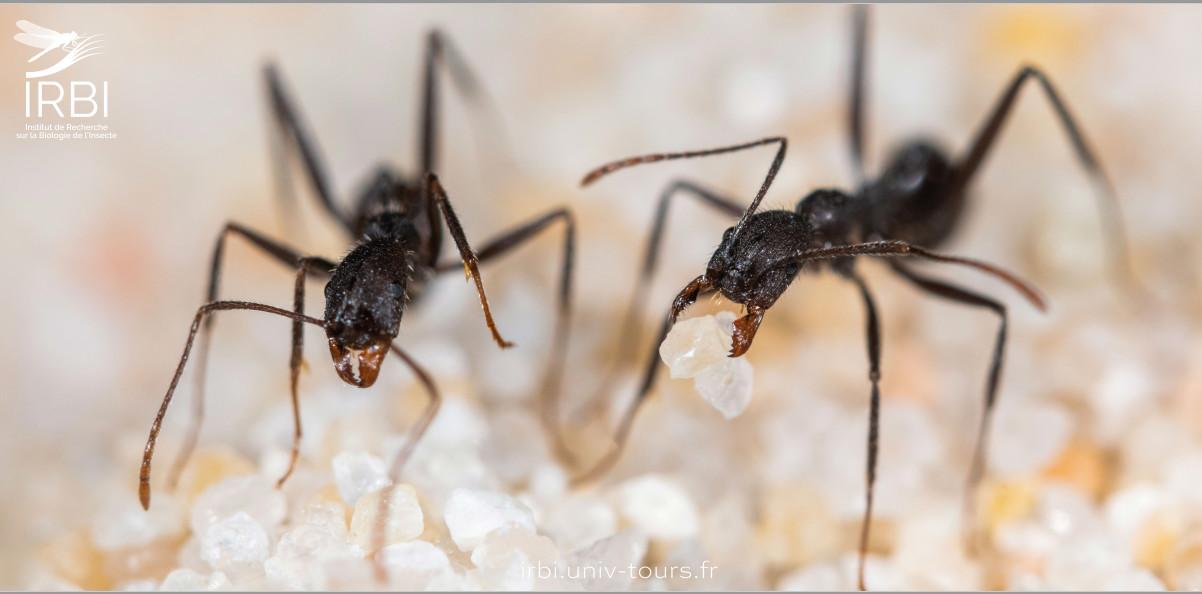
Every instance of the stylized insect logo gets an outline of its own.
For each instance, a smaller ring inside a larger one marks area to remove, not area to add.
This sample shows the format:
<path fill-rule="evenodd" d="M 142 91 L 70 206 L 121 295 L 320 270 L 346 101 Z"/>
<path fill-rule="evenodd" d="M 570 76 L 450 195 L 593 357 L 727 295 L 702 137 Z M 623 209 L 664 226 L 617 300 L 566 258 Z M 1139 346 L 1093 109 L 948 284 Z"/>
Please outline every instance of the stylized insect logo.
<path fill-rule="evenodd" d="M 19 20 L 16 24 L 21 31 L 14 36 L 15 40 L 25 45 L 42 50 L 26 62 L 32 63 L 53 50 L 60 49 L 66 53 L 58 62 L 46 68 L 26 73 L 26 78 L 31 79 L 45 77 L 62 71 L 78 62 L 101 53 L 103 42 L 100 35 L 82 35 L 76 32 L 60 33 L 25 20 Z"/>

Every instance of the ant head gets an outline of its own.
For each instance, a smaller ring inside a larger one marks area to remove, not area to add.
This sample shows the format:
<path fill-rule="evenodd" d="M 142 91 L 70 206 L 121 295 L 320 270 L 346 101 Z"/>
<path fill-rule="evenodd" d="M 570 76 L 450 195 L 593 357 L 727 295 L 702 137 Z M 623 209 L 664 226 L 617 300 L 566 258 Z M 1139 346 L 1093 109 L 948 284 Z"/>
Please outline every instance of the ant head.
<path fill-rule="evenodd" d="M 785 290 L 800 269 L 800 265 L 774 266 L 779 260 L 796 250 L 806 240 L 806 231 L 801 220 L 795 213 L 781 210 L 769 210 L 752 215 L 736 234 L 736 227 L 727 228 L 707 267 L 705 277 L 711 286 L 717 289 L 728 299 L 737 303 L 764 308 L 770 307 Z"/>
<path fill-rule="evenodd" d="M 330 352 L 337 372 L 345 382 L 361 387 L 368 387 L 375 382 L 381 364 L 398 332 L 407 297 L 408 277 L 403 273 L 411 269 L 405 262 L 407 253 L 399 243 L 368 242 L 354 249 L 335 269 L 325 289 L 326 302 L 325 319 Z M 357 354 L 359 368 L 358 377 L 354 372 L 351 359 Z"/>

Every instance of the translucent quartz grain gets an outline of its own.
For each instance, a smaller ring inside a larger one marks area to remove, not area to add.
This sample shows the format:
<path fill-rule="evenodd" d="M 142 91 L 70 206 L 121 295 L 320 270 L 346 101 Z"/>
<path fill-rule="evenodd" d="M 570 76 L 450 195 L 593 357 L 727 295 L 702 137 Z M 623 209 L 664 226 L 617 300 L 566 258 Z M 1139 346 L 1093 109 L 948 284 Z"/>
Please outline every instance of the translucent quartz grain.
<path fill-rule="evenodd" d="M 751 364 L 743 357 L 732 358 L 728 356 L 730 350 L 734 316 L 732 312 L 721 312 L 716 315 L 691 318 L 677 322 L 659 347 L 660 357 L 669 368 L 671 377 L 675 379 L 693 379 L 695 389 L 702 398 L 728 419 L 739 416 L 751 401 L 753 374 Z"/>
<path fill-rule="evenodd" d="M 395 487 L 388 487 L 366 494 L 359 498 L 355 506 L 350 527 L 350 534 L 354 542 L 365 551 L 374 552 L 377 548 L 414 539 L 421 534 L 424 528 L 424 517 L 416 492 L 411 485 L 399 485 Z M 380 522 L 380 513 L 385 513 L 386 521 Z M 384 531 L 381 539 L 378 532 L 382 527 Z"/>
<path fill-rule="evenodd" d="M 448 555 L 434 544 L 424 541 L 416 540 L 388 545 L 382 549 L 380 555 L 389 574 L 391 588 L 402 590 L 437 589 L 439 583 L 448 581 L 454 574 Z"/>
<path fill-rule="evenodd" d="M 282 522 L 287 512 L 287 504 L 283 493 L 276 489 L 271 481 L 261 476 L 252 475 L 228 478 L 205 490 L 193 503 L 191 513 L 191 526 L 194 534 L 203 535 L 208 527 L 240 512 L 245 514 L 265 528 L 275 527 Z"/>
<path fill-rule="evenodd" d="M 692 537 L 698 533 L 700 523 L 697 508 L 685 490 L 675 481 L 659 475 L 644 475 L 623 484 L 618 491 L 618 507 L 623 517 L 653 539 L 678 540 Z"/>
<path fill-rule="evenodd" d="M 267 530 L 248 513 L 240 511 L 209 525 L 202 534 L 200 542 L 201 550 L 201 558 L 217 569 L 234 571 L 248 569 L 261 564 L 269 555 L 270 543 Z"/>
<path fill-rule="evenodd" d="M 562 580 L 566 575 L 559 562 L 559 550 L 550 538 L 536 534 L 525 526 L 518 524 L 508 524 L 490 532 L 471 554 L 471 561 L 476 568 L 473 574 L 483 588 L 490 590 L 514 590 L 561 589 Z"/>
<path fill-rule="evenodd" d="M 517 526 L 532 533 L 536 530 L 533 514 L 527 506 L 511 496 L 499 492 L 471 489 L 456 489 L 451 494 L 444 508 L 444 520 L 452 538 L 461 551 L 468 552 L 480 545 L 489 534 L 498 529 Z"/>
<path fill-rule="evenodd" d="M 231 589 L 231 584 L 228 578 L 223 572 L 217 571 L 210 574 L 202 574 L 190 569 L 177 569 L 168 574 L 158 589 L 164 591 L 214 591 Z"/>
<path fill-rule="evenodd" d="M 385 463 L 382 459 L 363 452 L 343 452 L 334 457 L 331 462 L 336 486 L 344 502 L 354 507 L 361 496 L 384 487 L 390 484 Z"/>

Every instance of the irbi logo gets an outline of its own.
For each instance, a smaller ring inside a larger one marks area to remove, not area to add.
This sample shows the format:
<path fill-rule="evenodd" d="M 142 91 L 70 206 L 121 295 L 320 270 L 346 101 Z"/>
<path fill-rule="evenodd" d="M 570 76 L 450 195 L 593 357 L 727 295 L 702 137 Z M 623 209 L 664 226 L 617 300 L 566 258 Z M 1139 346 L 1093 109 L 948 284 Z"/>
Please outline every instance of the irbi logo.
<path fill-rule="evenodd" d="M 59 73 L 79 62 L 100 54 L 104 43 L 99 34 L 60 33 L 25 20 L 19 20 L 16 24 L 21 31 L 13 37 L 18 43 L 40 50 L 26 62 L 32 64 L 47 56 L 58 60 L 45 67 L 25 73 L 25 117 L 43 118 L 53 113 L 62 118 L 108 117 L 108 82 L 104 81 L 99 84 L 89 81 L 72 80 L 65 83 L 49 80 L 35 80 Z"/>

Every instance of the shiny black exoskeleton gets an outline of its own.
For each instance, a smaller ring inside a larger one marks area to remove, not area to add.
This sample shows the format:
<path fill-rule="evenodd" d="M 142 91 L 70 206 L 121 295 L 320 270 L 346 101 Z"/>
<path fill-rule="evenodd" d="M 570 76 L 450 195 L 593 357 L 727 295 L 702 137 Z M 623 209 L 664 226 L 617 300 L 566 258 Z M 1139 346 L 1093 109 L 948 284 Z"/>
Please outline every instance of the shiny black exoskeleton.
<path fill-rule="evenodd" d="M 615 161 L 593 171 L 584 178 L 585 185 L 613 171 L 638 164 L 728 153 L 776 143 L 779 148 L 759 191 L 747 207 L 691 181 L 675 181 L 661 195 L 639 281 L 629 307 L 622 341 L 628 341 L 638 320 L 634 313 L 654 269 L 671 197 L 681 192 L 740 221 L 725 232 L 704 273 L 691 281 L 677 295 L 655 344 L 661 342 L 681 312 L 705 293 L 716 292 L 743 307 L 744 313 L 734 324 L 730 357 L 742 356 L 749 349 L 763 317 L 809 262 L 825 260 L 828 267 L 855 285 L 865 306 L 871 396 L 869 411 L 866 510 L 861 532 L 859 586 L 863 588 L 863 560 L 866 553 L 873 500 L 879 425 L 880 332 L 875 303 L 867 283 L 854 267 L 854 256 L 912 256 L 974 267 L 1003 279 L 1041 309 L 1042 300 L 1033 288 L 1006 272 L 983 262 L 929 252 L 947 241 L 961 224 L 968 201 L 968 188 L 992 147 L 1025 82 L 1034 81 L 1045 92 L 1081 163 L 1098 191 L 1112 259 L 1121 278 L 1129 282 L 1131 277 L 1117 200 L 1111 185 L 1067 107 L 1047 77 L 1035 67 L 1024 67 L 1014 76 L 965 152 L 954 159 L 927 139 L 903 143 L 877 178 L 866 177 L 863 166 L 864 128 L 863 123 L 867 25 L 867 7 L 856 6 L 849 127 L 856 185 L 854 190 L 821 189 L 806 195 L 793 210 L 756 211 L 784 159 L 786 143 L 782 137 L 708 150 L 648 155 Z M 957 303 L 987 309 L 998 316 L 999 324 L 985 387 L 984 407 L 970 469 L 966 514 L 971 528 L 973 492 L 983 474 L 987 433 L 1000 379 L 1008 321 L 1006 306 L 992 297 L 922 274 L 896 258 L 890 261 L 890 268 L 921 291 Z M 589 481 L 609 469 L 620 456 L 637 411 L 654 386 L 659 366 L 656 349 L 651 349 L 639 389 L 618 427 L 615 445 L 598 463 L 577 478 L 577 482 Z"/>
<path fill-rule="evenodd" d="M 838 189 L 818 189 L 803 197 L 792 211 L 772 210 L 754 213 L 748 217 L 736 239 L 736 227 L 727 228 L 707 267 L 706 277 L 725 298 L 743 305 L 754 315 L 757 327 L 763 311 L 771 307 L 790 285 L 803 267 L 798 261 L 780 262 L 801 251 L 875 241 L 892 240 L 929 248 L 939 247 L 952 235 L 963 212 L 966 192 L 957 180 L 951 163 L 941 151 L 928 142 L 917 142 L 905 146 L 897 153 L 881 177 L 866 185 L 854 196 Z M 745 335 L 750 320 L 741 324 L 730 355 L 739 357 L 750 346 L 751 336 Z M 831 269 L 846 277 L 853 275 L 854 261 L 849 257 L 838 257 L 826 263 Z"/>
<path fill-rule="evenodd" d="M 264 71 L 268 95 L 283 152 L 276 157 L 297 158 L 321 206 L 353 243 L 340 262 L 302 254 L 299 250 L 232 221 L 220 232 L 213 255 L 206 301 L 195 316 L 182 357 L 151 428 L 139 475 L 139 497 L 144 508 L 150 505 L 150 466 L 158 433 L 198 331 L 201 335 L 193 425 L 183 450 L 168 480 L 174 483 L 194 447 L 202 413 L 206 359 L 214 312 L 225 310 L 252 310 L 274 314 L 292 320 L 291 392 L 294 420 L 294 436 L 290 463 L 279 484 L 289 477 L 297 461 L 301 432 L 297 381 L 303 361 L 303 323 L 323 328 L 337 375 L 348 384 L 364 388 L 374 385 L 388 352 L 396 354 L 414 373 L 429 395 L 429 404 L 393 462 L 392 477 L 398 479 L 400 468 L 433 418 L 441 400 L 431 377 L 395 343 L 406 306 L 418 296 L 427 281 L 436 274 L 463 269 L 474 283 L 488 329 L 499 347 L 510 346 L 496 329 L 479 271 L 479 262 L 504 254 L 558 221 L 566 227 L 556 323 L 556 346 L 545 375 L 544 394 L 551 394 L 559 387 L 568 315 L 575 230 L 574 220 L 566 209 L 554 209 L 486 242 L 478 254 L 470 246 L 442 185 L 435 173 L 437 126 L 437 65 L 446 66 L 462 94 L 470 97 L 479 91 L 473 77 L 441 34 L 433 31 L 427 38 L 419 138 L 419 161 L 413 177 L 402 176 L 386 165 L 380 166 L 364 188 L 348 214 L 336 203 L 315 145 L 273 65 Z M 296 272 L 293 310 L 240 301 L 218 301 L 218 289 L 225 241 L 230 234 L 237 235 Z M 304 314 L 305 281 L 310 275 L 326 279 L 324 317 L 314 318 Z M 459 257 L 447 263 L 438 263 L 446 225 Z M 287 180 L 287 172 L 279 171 L 281 184 Z"/>

